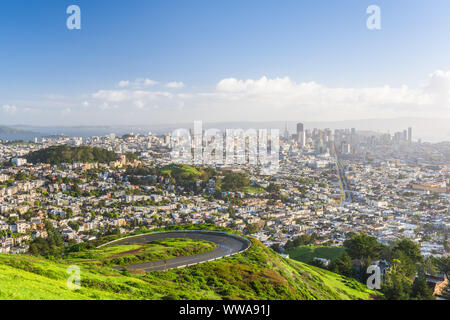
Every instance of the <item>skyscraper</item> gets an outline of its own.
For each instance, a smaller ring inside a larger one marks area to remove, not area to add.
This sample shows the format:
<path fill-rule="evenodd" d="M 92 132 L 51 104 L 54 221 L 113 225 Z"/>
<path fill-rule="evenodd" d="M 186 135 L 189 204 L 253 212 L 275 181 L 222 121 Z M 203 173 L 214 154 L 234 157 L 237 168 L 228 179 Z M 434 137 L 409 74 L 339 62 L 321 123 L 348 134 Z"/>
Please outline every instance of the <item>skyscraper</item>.
<path fill-rule="evenodd" d="M 305 145 L 305 141 L 306 143 L 304 128 L 303 123 L 297 123 L 297 140 L 298 144 L 302 146 L 303 148 Z"/>
<path fill-rule="evenodd" d="M 412 143 L 412 127 L 409 127 L 408 130 L 408 142 L 411 143 Z"/>
<path fill-rule="evenodd" d="M 288 141 L 289 139 L 289 133 L 287 123 L 287 121 L 285 125 L 284 137 L 285 141 Z"/>

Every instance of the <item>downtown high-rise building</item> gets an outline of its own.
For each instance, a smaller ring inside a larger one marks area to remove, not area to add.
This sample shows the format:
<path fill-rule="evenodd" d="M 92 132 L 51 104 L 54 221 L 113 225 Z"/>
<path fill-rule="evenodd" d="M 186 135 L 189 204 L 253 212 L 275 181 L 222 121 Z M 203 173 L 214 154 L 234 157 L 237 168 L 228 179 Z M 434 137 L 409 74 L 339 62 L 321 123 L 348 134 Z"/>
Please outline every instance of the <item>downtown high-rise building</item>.
<path fill-rule="evenodd" d="M 303 123 L 297 123 L 297 141 L 300 146 L 305 147 L 306 141 L 305 133 L 304 128 L 304 127 Z"/>
<path fill-rule="evenodd" d="M 287 123 L 286 121 L 284 135 L 284 140 L 287 141 L 289 140 L 289 132 Z"/>

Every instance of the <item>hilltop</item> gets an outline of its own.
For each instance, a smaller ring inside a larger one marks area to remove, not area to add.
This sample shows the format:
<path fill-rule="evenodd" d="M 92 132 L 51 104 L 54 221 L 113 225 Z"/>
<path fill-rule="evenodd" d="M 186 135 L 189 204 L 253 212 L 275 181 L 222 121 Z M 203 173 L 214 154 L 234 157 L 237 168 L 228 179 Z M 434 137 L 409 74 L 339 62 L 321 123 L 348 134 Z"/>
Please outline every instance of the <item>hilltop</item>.
<path fill-rule="evenodd" d="M 0 134 L 5 134 L 22 133 L 30 133 L 30 131 L 23 130 L 21 129 L 13 128 L 5 126 L 1 126 L 0 124 Z"/>
<path fill-rule="evenodd" d="M 10 255 L 0 254 L 0 299 L 148 299 L 152 300 L 169 299 L 271 299 L 289 300 L 320 299 L 370 299 L 375 297 L 375 293 L 356 281 L 316 267 L 282 257 L 251 237 L 252 245 L 246 252 L 222 259 L 185 268 L 153 272 L 145 274 L 132 274 L 127 271 L 116 270 L 106 264 L 76 262 L 81 269 L 81 289 L 72 291 L 67 289 L 66 284 L 68 276 L 66 270 L 69 265 L 75 263 L 73 257 L 65 259 L 52 260 L 26 255 Z"/>
<path fill-rule="evenodd" d="M 43 163 L 55 165 L 58 165 L 62 163 L 90 163 L 94 162 L 103 163 L 108 163 L 117 160 L 117 156 L 115 152 L 96 147 L 83 146 L 77 147 L 73 147 L 65 145 L 54 146 L 29 153 L 25 158 L 30 162 L 35 164 L 38 163 Z"/>

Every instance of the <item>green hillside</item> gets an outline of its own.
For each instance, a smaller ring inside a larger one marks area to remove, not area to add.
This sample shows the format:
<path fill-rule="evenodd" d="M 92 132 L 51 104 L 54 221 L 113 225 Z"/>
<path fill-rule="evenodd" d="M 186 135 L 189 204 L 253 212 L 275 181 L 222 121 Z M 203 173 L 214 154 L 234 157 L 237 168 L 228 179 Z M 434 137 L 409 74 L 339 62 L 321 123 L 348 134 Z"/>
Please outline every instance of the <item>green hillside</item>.
<path fill-rule="evenodd" d="M 346 251 L 343 247 L 329 247 L 325 246 L 303 245 L 305 246 L 300 246 L 290 249 L 286 251 L 290 258 L 296 260 L 306 263 L 312 263 L 315 257 L 319 258 L 323 258 L 332 261 L 334 261 Z"/>
<path fill-rule="evenodd" d="M 117 266 L 141 263 L 145 262 L 171 259 L 177 257 L 194 255 L 214 250 L 217 246 L 213 243 L 208 241 L 187 239 L 179 238 L 181 239 L 167 239 L 154 241 L 144 244 L 140 243 L 124 245 L 111 245 L 95 249 L 78 252 L 69 253 L 65 258 L 66 261 L 73 263 L 91 263 L 99 265 Z"/>
<path fill-rule="evenodd" d="M 244 253 L 212 262 L 205 263 L 187 268 L 133 275 L 127 272 L 115 270 L 107 266 L 85 263 L 77 263 L 81 270 L 81 290 L 70 291 L 65 284 L 69 275 L 65 272 L 70 264 L 67 260 L 52 261 L 27 255 L 13 255 L 0 254 L 0 299 L 175 299 L 328 299 L 373 299 L 374 292 L 367 289 L 362 284 L 322 269 L 307 265 L 303 263 L 283 258 L 273 251 L 263 246 L 259 241 L 252 239 L 253 246 Z"/>

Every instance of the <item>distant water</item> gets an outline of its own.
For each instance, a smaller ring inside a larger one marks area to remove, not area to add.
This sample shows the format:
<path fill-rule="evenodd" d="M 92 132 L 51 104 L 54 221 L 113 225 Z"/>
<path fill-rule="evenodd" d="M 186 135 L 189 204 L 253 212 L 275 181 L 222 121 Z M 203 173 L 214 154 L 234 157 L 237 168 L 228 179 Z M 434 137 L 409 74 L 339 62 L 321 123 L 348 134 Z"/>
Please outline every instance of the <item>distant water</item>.
<path fill-rule="evenodd" d="M 132 132 L 136 134 L 146 134 L 150 133 L 148 129 L 134 128 L 106 128 L 102 127 L 94 128 L 81 128 L 77 127 L 59 128 L 41 127 L 43 128 L 23 128 L 30 132 L 18 133 L 0 133 L 0 139 L 5 140 L 15 141 L 19 140 L 28 141 L 34 141 L 35 137 L 39 139 L 45 137 L 63 135 L 71 137 L 82 137 L 84 138 L 94 136 L 104 136 L 113 133 L 120 136 Z"/>
<path fill-rule="evenodd" d="M 44 137 L 43 136 L 42 134 L 38 133 L 10 133 L 6 134 L 0 133 L 0 139 L 3 140 L 16 141 L 18 140 L 29 141 L 33 142 L 35 137 L 40 138 Z"/>
<path fill-rule="evenodd" d="M 33 141 L 35 137 L 39 138 L 58 135 L 64 135 L 74 137 L 79 137 L 104 136 L 113 133 L 119 136 L 129 133 L 142 134 L 147 134 L 151 132 L 158 134 L 164 134 L 172 131 L 179 127 L 173 126 L 125 126 L 121 127 L 111 126 L 87 127 L 21 127 L 17 126 L 16 128 L 28 131 L 23 133 L 0 133 L 0 139 L 5 140 L 16 140 Z M 442 132 L 437 133 L 429 130 L 414 130 L 414 140 L 422 139 L 422 142 L 428 142 L 435 143 L 445 141 L 450 141 L 450 133 L 445 134 Z M 245 129 L 251 124 L 242 124 L 241 128 Z M 224 125 L 225 127 L 234 128 L 229 123 L 228 126 Z M 205 124 L 205 128 L 212 126 Z M 221 129 L 219 125 L 215 124 L 215 126 Z"/>

